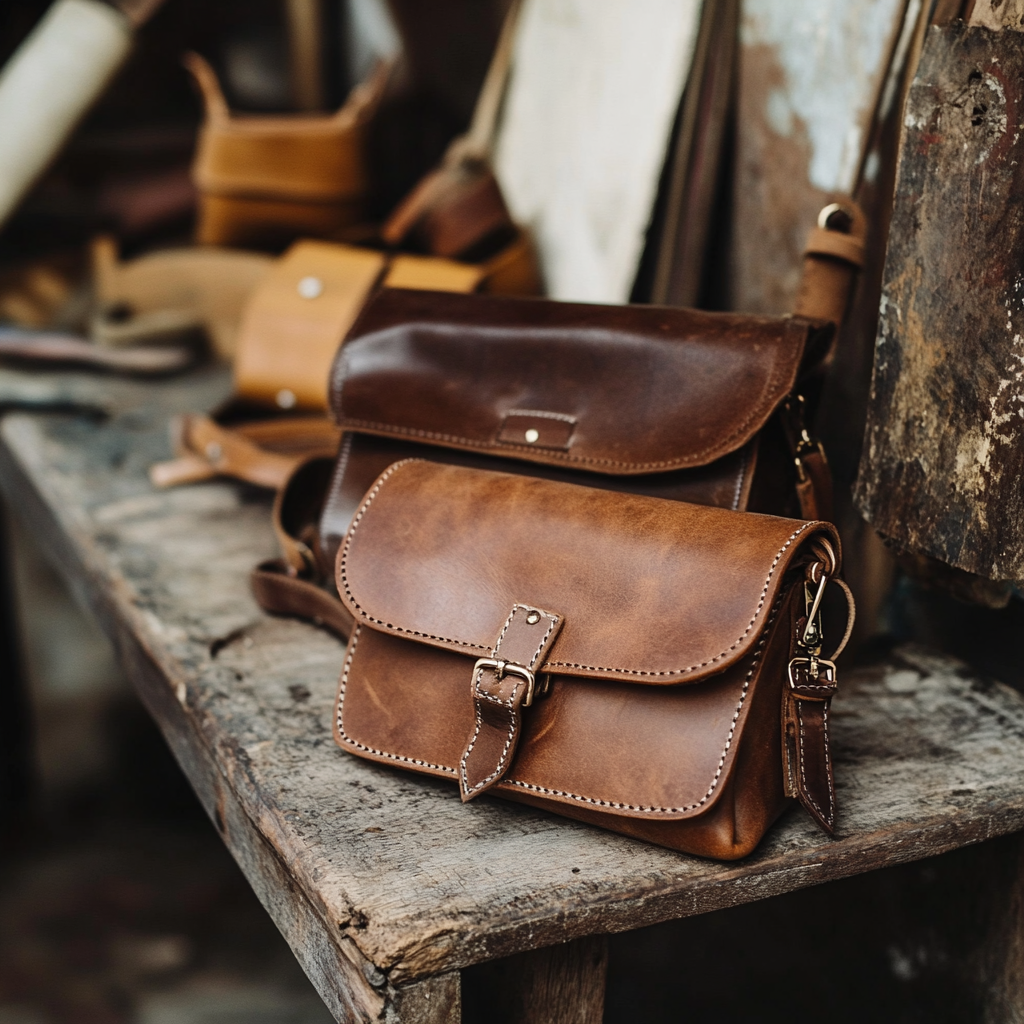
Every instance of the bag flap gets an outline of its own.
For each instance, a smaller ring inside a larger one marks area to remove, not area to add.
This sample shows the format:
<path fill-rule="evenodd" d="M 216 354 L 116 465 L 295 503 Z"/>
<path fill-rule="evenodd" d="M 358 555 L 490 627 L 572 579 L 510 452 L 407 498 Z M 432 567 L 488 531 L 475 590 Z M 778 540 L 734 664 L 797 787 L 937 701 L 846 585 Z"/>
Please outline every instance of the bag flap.
<path fill-rule="evenodd" d="M 514 604 L 544 609 L 563 617 L 564 625 L 540 671 L 653 684 L 693 681 L 719 672 L 748 655 L 755 646 L 788 570 L 816 558 L 808 542 L 824 536 L 839 551 L 837 532 L 829 523 L 808 523 L 417 460 L 407 460 L 391 466 L 369 491 L 342 545 L 337 564 L 338 591 L 358 624 L 476 657 L 488 655 Z"/>
<path fill-rule="evenodd" d="M 832 326 L 793 318 L 745 316 L 649 306 L 606 306 L 491 296 L 458 296 L 396 289 L 383 291 L 366 306 L 339 352 L 332 371 L 331 405 L 341 428 L 397 437 L 413 437 L 439 445 L 623 475 L 703 466 L 741 447 L 756 434 L 793 387 L 802 364 L 822 356 L 831 337 Z"/>

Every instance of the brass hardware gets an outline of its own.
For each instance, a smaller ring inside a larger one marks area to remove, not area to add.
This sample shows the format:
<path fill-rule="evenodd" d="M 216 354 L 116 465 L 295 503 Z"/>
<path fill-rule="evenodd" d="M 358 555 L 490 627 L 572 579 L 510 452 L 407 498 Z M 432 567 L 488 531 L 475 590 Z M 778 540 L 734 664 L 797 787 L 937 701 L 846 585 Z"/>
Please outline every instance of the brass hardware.
<path fill-rule="evenodd" d="M 473 671 L 474 676 L 484 669 L 490 669 L 494 671 L 499 681 L 507 675 L 515 675 L 526 683 L 526 694 L 522 703 L 522 707 L 528 707 L 532 704 L 536 686 L 535 675 L 531 670 L 520 664 L 493 658 L 481 658 L 476 661 Z"/>
<path fill-rule="evenodd" d="M 531 625 L 535 624 L 540 621 L 540 613 L 535 610 L 529 612 L 526 618 L 526 622 Z"/>
<path fill-rule="evenodd" d="M 525 431 L 525 440 L 531 444 L 536 443 L 539 439 L 539 431 L 534 428 L 530 428 Z"/>
<path fill-rule="evenodd" d="M 836 670 L 835 665 L 832 661 L 811 655 L 810 657 L 796 657 L 790 660 L 788 668 L 789 684 L 791 689 L 795 690 L 798 685 L 794 678 L 794 666 L 799 665 L 808 665 L 808 673 L 812 680 L 818 680 L 821 676 L 821 670 L 824 669 L 825 685 L 836 685 Z M 826 699 L 824 695 L 820 698 L 808 697 L 802 699 Z M 813 681 L 810 685 L 824 685 Z"/>

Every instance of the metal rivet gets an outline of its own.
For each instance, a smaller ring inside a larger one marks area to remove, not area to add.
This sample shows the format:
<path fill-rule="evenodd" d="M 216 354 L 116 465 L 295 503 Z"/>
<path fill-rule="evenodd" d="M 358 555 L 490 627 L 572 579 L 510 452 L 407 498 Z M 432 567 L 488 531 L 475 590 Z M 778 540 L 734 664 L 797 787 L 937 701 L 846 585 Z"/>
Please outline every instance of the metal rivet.
<path fill-rule="evenodd" d="M 529 612 L 526 618 L 526 622 L 532 625 L 538 623 L 541 617 L 540 613 L 534 610 Z"/>
<path fill-rule="evenodd" d="M 276 396 L 276 402 L 279 407 L 283 409 L 290 409 L 295 406 L 297 400 L 295 394 L 289 389 L 285 388 L 280 390 Z"/>
<path fill-rule="evenodd" d="M 207 458 L 211 463 L 215 463 L 219 461 L 222 455 L 222 447 L 219 443 L 212 441 L 205 446 L 205 453 Z"/>
<path fill-rule="evenodd" d="M 537 429 L 533 428 L 525 430 L 525 439 L 528 443 L 532 444 L 538 441 L 540 435 Z"/>
<path fill-rule="evenodd" d="M 323 291 L 323 284 L 321 280 L 314 276 L 305 276 L 298 282 L 297 289 L 300 296 L 306 299 L 314 299 L 320 296 Z"/>

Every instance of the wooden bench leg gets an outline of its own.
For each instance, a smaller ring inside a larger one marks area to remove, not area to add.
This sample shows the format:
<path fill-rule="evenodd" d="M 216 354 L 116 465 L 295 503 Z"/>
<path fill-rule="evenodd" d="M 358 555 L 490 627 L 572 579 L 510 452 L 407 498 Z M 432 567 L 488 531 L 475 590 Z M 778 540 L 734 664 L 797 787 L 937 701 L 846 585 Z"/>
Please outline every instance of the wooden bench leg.
<path fill-rule="evenodd" d="M 603 1018 L 607 954 L 607 938 L 603 936 L 580 939 L 478 965 L 463 972 L 463 1024 L 600 1024 Z"/>
<path fill-rule="evenodd" d="M 606 936 L 581 939 L 521 955 L 522 971 L 520 982 L 521 1007 L 512 1017 L 513 1024 L 600 1024 L 603 1018 L 608 948 Z"/>
<path fill-rule="evenodd" d="M 385 1008 L 384 1018 L 385 1024 L 462 1024 L 461 1001 L 461 986 L 459 972 L 455 971 L 433 977 L 397 990 L 391 1004 Z"/>
<path fill-rule="evenodd" d="M 983 1024 L 1005 1024 L 1009 1022 L 1024 1022 L 1024 832 L 985 844 L 993 849 L 993 869 L 989 885 L 992 910 L 987 921 L 987 930 L 981 952 L 981 976 L 984 1011 Z"/>

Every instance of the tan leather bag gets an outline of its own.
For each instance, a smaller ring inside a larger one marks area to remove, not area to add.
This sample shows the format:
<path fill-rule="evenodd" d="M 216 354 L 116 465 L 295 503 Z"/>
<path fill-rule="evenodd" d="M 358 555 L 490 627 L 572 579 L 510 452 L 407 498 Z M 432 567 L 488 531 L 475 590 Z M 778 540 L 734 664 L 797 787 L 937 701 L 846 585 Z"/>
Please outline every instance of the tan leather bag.
<path fill-rule="evenodd" d="M 230 112 L 212 67 L 194 52 L 184 58 L 204 98 L 205 114 L 192 173 L 200 196 L 196 238 L 199 243 L 230 246 L 286 245 L 297 237 L 328 237 L 363 220 L 370 185 L 365 152 L 367 126 L 383 95 L 391 68 L 381 64 L 365 82 L 355 88 L 344 105 L 333 115 L 241 115 Z"/>
<path fill-rule="evenodd" d="M 834 661 L 822 655 L 821 593 L 839 573 L 838 536 L 830 524 L 768 517 L 417 460 L 392 465 L 368 491 L 343 542 L 337 564 L 337 588 L 355 623 L 341 673 L 335 720 L 336 741 L 356 756 L 457 782 L 464 802 L 489 792 L 686 852 L 730 860 L 750 853 L 792 796 L 830 833 L 837 817 L 828 736 L 829 705 L 837 686 Z"/>

